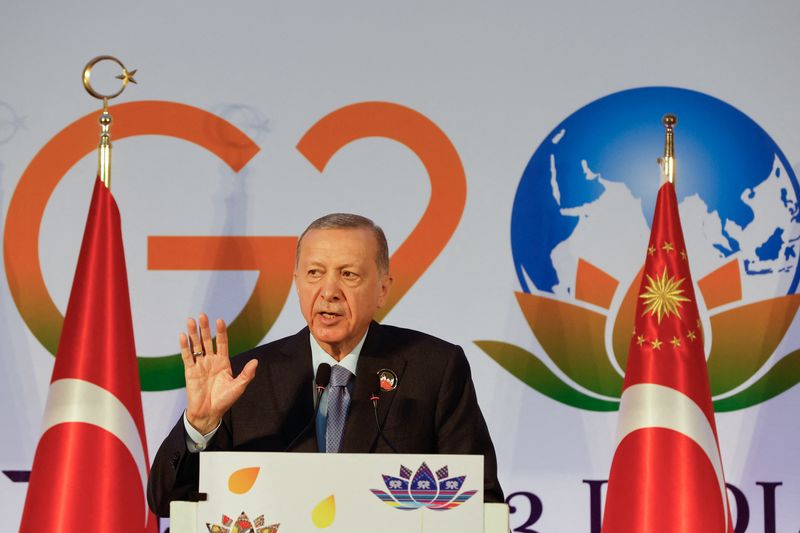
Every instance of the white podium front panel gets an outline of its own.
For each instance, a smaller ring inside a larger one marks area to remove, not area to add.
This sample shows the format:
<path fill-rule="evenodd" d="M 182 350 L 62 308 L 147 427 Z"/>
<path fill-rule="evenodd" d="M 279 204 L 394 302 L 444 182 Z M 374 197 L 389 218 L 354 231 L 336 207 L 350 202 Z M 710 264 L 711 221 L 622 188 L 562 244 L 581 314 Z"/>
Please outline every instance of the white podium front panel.
<path fill-rule="evenodd" d="M 307 532 L 322 529 L 331 532 L 448 532 L 479 533 L 483 531 L 483 456 L 457 455 L 327 454 L 304 454 L 251 452 L 205 452 L 200 455 L 200 491 L 207 494 L 207 500 L 199 504 L 197 510 L 197 531 L 238 532 L 269 533 Z"/>

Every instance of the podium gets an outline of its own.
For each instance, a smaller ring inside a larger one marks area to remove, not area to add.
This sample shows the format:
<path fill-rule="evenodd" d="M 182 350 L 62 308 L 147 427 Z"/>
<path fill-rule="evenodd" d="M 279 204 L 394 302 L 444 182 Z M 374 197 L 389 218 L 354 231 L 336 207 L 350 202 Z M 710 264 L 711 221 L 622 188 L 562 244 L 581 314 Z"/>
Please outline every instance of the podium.
<path fill-rule="evenodd" d="M 200 457 L 200 502 L 172 502 L 170 509 L 170 532 L 175 533 L 217 532 L 222 533 L 285 533 L 324 530 L 330 532 L 410 532 L 431 533 L 459 531 L 465 533 L 505 533 L 509 532 L 507 504 L 483 504 L 483 456 L 456 455 L 267 453 L 263 452 L 203 452 Z"/>

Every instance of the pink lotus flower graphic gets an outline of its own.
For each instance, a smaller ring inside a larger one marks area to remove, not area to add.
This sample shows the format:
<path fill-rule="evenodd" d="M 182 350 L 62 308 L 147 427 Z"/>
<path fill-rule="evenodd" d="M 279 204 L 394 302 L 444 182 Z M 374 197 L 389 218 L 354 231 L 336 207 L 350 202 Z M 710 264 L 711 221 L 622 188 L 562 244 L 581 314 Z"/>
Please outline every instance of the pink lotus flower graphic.
<path fill-rule="evenodd" d="M 373 494 L 386 504 L 400 510 L 414 510 L 422 507 L 437 511 L 442 511 L 456 508 L 471 498 L 478 491 L 474 490 L 459 493 L 467 476 L 449 477 L 449 471 L 446 465 L 433 473 L 424 461 L 412 478 L 412 470 L 401 465 L 398 477 L 386 475 L 382 476 L 389 493 L 375 489 L 370 489 Z"/>

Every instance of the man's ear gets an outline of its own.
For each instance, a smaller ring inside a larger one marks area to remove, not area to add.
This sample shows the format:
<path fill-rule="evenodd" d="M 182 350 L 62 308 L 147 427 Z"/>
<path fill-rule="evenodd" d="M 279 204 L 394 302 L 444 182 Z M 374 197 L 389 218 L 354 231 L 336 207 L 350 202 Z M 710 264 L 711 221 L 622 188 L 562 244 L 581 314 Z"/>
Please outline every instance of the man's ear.
<path fill-rule="evenodd" d="M 390 292 L 390 289 L 393 282 L 393 277 L 387 273 L 382 276 L 380 281 L 381 285 L 380 295 L 378 304 L 378 308 L 382 308 L 384 306 Z"/>

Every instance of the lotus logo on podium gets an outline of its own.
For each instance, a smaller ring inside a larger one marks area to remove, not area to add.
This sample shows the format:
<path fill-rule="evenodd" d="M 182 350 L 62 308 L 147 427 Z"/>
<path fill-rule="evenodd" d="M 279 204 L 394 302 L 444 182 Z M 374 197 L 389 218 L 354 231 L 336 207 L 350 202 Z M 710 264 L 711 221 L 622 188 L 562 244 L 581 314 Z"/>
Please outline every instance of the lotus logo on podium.
<path fill-rule="evenodd" d="M 260 515 L 252 522 L 244 511 L 243 511 L 235 521 L 223 514 L 221 520 L 222 524 L 206 524 L 210 533 L 277 533 L 280 524 L 265 525 L 264 515 Z"/>
<path fill-rule="evenodd" d="M 424 461 L 412 478 L 412 471 L 408 467 L 401 465 L 398 478 L 384 474 L 383 479 L 389 493 L 375 489 L 370 489 L 372 493 L 385 503 L 399 510 L 414 510 L 424 507 L 432 510 L 441 511 L 453 509 L 470 499 L 478 491 L 474 490 L 458 494 L 464 484 L 466 476 L 449 477 L 449 472 L 447 464 L 436 471 L 435 475 Z"/>

